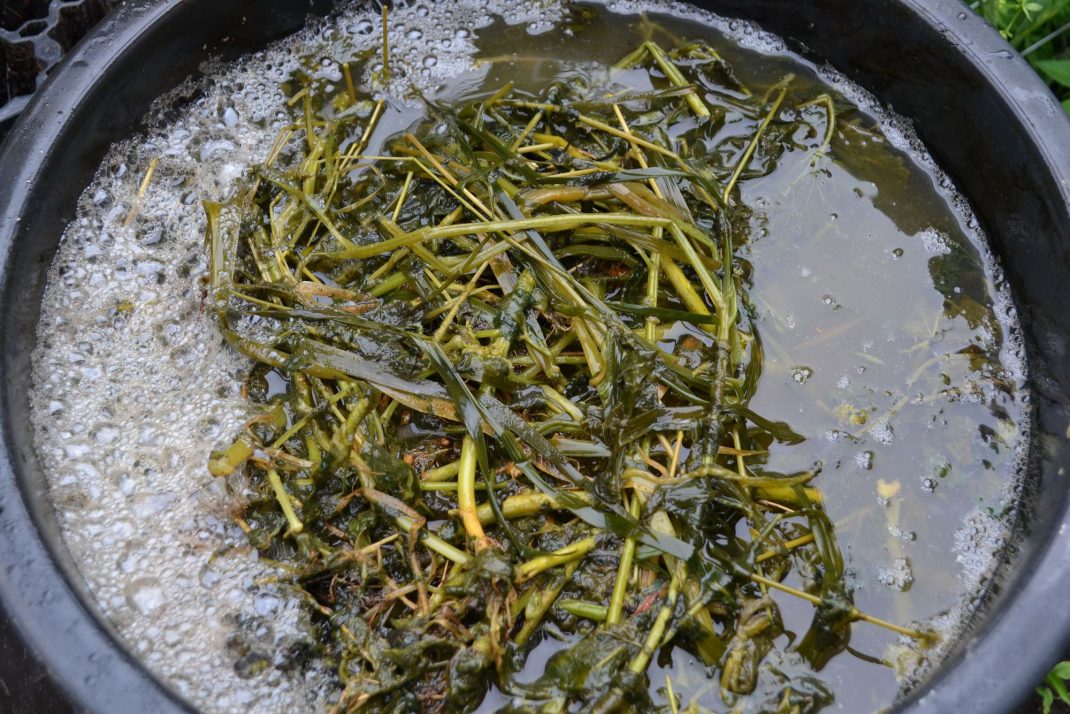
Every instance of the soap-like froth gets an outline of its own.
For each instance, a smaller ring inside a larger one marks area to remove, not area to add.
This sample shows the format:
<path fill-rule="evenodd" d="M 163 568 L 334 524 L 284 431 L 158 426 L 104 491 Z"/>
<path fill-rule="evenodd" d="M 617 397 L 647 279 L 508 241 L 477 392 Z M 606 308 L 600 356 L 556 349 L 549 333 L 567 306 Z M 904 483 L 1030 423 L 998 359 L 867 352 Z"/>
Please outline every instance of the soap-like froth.
<path fill-rule="evenodd" d="M 80 201 L 76 218 L 66 230 L 49 276 L 35 350 L 32 404 L 37 448 L 66 543 L 103 615 L 112 621 L 132 652 L 197 708 L 207 712 L 324 710 L 337 695 L 332 677 L 301 657 L 308 646 L 306 606 L 273 582 L 279 573 L 261 562 L 230 515 L 244 489 L 238 478 L 227 484 L 207 474 L 208 452 L 230 441 L 250 415 L 239 389 L 249 364 L 226 345 L 204 307 L 204 199 L 226 200 L 247 168 L 263 160 L 289 115 L 280 86 L 311 58 L 317 77 L 338 82 L 341 64 L 365 47 L 381 45 L 381 18 L 350 9 L 231 65 L 209 65 L 203 79 L 192 80 L 157 102 L 147 120 L 148 132 L 112 147 Z M 411 3 L 392 12 L 389 33 L 396 93 L 415 84 L 428 94 L 448 78 L 471 68 L 475 30 L 491 21 L 484 2 Z M 533 3 L 510 11 L 512 22 L 552 23 L 554 17 Z M 143 194 L 138 191 L 151 166 L 153 171 Z"/>

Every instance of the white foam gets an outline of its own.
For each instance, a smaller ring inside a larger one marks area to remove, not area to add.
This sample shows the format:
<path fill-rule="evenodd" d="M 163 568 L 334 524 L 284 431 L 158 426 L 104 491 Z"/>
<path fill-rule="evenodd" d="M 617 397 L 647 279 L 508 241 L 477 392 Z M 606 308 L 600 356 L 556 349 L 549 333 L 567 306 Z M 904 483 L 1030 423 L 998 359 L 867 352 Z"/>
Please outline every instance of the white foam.
<path fill-rule="evenodd" d="M 877 580 L 884 586 L 897 591 L 907 591 L 913 583 L 914 577 L 909 559 L 905 558 L 895 558 L 889 566 L 877 569 Z"/>
<path fill-rule="evenodd" d="M 948 236 L 943 232 L 930 227 L 918 233 L 915 237 L 921 241 L 924 248 L 928 253 L 935 255 L 945 255 L 951 252 Z"/>
<path fill-rule="evenodd" d="M 113 147 L 81 199 L 77 216 L 65 232 L 49 276 L 34 359 L 33 409 L 38 454 L 50 482 L 53 502 L 69 548 L 102 612 L 147 666 L 205 712 L 323 710 L 336 695 L 330 674 L 294 659 L 306 642 L 307 616 L 303 603 L 271 583 L 277 572 L 261 561 L 229 516 L 245 489 L 238 479 L 227 485 L 206 473 L 208 452 L 233 437 L 248 414 L 238 391 L 248 364 L 224 345 L 202 305 L 201 277 L 205 272 L 203 199 L 226 200 L 246 168 L 261 161 L 288 117 L 280 84 L 302 67 L 302 56 L 313 57 L 314 77 L 338 82 L 341 63 L 382 38 L 379 18 L 347 11 L 232 65 L 208 65 L 206 79 L 188 82 L 156 104 L 148 119 L 149 132 Z M 399 5 L 391 14 L 390 37 L 394 91 L 416 85 L 429 94 L 446 78 L 471 68 L 474 30 L 491 22 L 483 1 Z M 553 23 L 553 11 L 531 2 L 510 11 L 511 22 Z M 145 196 L 138 197 L 139 186 L 152 161 L 157 162 Z"/>
<path fill-rule="evenodd" d="M 1007 524 L 1002 519 L 979 510 L 974 510 L 965 517 L 962 526 L 955 532 L 953 549 L 956 554 L 956 560 L 962 567 L 962 577 L 970 590 L 977 590 L 989 573 L 989 559 L 993 551 L 999 549 L 1007 540 L 1010 535 Z"/>

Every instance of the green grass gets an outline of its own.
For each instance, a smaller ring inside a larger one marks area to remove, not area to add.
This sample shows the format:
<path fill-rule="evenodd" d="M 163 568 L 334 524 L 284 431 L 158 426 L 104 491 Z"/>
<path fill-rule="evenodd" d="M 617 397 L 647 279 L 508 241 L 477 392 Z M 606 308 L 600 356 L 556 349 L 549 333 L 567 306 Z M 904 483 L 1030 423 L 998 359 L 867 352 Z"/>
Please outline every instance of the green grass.
<path fill-rule="evenodd" d="M 1043 684 L 1037 688 L 1037 693 L 1040 697 L 1044 714 L 1049 714 L 1056 699 L 1070 706 L 1070 696 L 1066 684 L 1070 679 L 1070 661 L 1064 661 L 1057 664 L 1046 677 Z"/>
<path fill-rule="evenodd" d="M 1070 0 L 977 0 L 968 4 L 997 29 L 1000 33 L 1033 67 L 1047 82 L 1066 110 L 1070 113 Z"/>

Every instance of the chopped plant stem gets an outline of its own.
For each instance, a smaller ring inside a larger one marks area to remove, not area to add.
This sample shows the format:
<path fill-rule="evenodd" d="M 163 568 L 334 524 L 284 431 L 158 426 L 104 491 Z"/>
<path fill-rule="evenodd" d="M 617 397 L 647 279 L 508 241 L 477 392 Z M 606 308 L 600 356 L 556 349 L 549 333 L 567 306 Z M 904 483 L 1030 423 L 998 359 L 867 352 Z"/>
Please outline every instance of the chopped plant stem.
<path fill-rule="evenodd" d="M 767 551 L 759 555 L 755 559 L 755 563 L 760 563 L 775 557 L 780 556 L 799 546 L 806 545 L 814 542 L 814 538 L 813 534 L 807 534 L 798 538 L 785 542 L 776 550 Z"/>
<path fill-rule="evenodd" d="M 929 641 L 934 637 L 932 633 L 909 629 L 863 613 L 852 607 L 850 612 L 852 619 L 865 621 L 870 623 L 916 640 Z M 756 574 L 750 574 L 750 578 L 756 582 L 767 587 L 779 590 L 816 605 L 823 605 L 822 598 Z"/>
<path fill-rule="evenodd" d="M 607 618 L 607 610 L 605 606 L 583 601 L 562 599 L 557 601 L 556 606 L 575 616 L 598 622 L 604 622 Z"/>
<path fill-rule="evenodd" d="M 743 172 L 748 165 L 754 153 L 761 138 L 770 124 L 776 117 L 786 95 L 790 78 L 784 81 L 764 118 L 741 156 L 731 177 L 725 186 L 721 201 L 727 204 L 733 190 L 738 183 Z"/>
<path fill-rule="evenodd" d="M 627 591 L 628 582 L 631 576 L 631 570 L 636 547 L 636 539 L 628 536 L 623 544 L 614 585 L 605 619 L 606 624 L 612 626 L 620 622 Z M 630 514 L 634 519 L 640 515 L 640 504 L 638 498 L 633 498 L 631 503 Z"/>
<path fill-rule="evenodd" d="M 591 536 L 571 544 L 549 554 L 536 557 L 517 566 L 514 570 L 514 579 L 519 583 L 529 580 L 545 570 L 581 559 L 595 547 L 596 541 L 595 537 Z"/>
<path fill-rule="evenodd" d="M 342 67 L 349 99 L 351 103 L 355 103 L 357 100 L 357 93 L 350 68 L 350 64 L 347 62 L 342 64 Z"/>
<path fill-rule="evenodd" d="M 123 226 L 129 226 L 137 215 L 141 203 L 151 181 L 159 160 L 156 156 L 150 162 L 134 199 L 133 204 L 124 221 Z"/>
<path fill-rule="evenodd" d="M 389 81 L 391 73 L 390 70 L 390 61 L 388 35 L 388 22 L 389 8 L 388 4 L 384 2 L 381 7 L 382 23 L 382 60 L 383 68 L 382 72 L 384 81 Z"/>
<path fill-rule="evenodd" d="M 646 671 L 650 660 L 659 644 L 671 618 L 678 592 L 678 584 L 675 575 L 670 584 L 665 604 L 661 607 L 655 620 L 641 649 L 634 657 L 629 665 L 630 670 L 636 674 Z"/>
<path fill-rule="evenodd" d="M 672 714 L 679 714 L 679 707 L 677 702 L 670 674 L 665 675 L 666 694 L 669 702 L 670 710 Z"/>
<path fill-rule="evenodd" d="M 268 469 L 267 476 L 268 481 L 275 492 L 275 496 L 284 514 L 289 525 L 288 533 L 291 535 L 297 535 L 303 532 L 304 526 L 294 511 L 292 502 L 283 485 L 280 477 L 278 473 L 275 469 Z"/>
<path fill-rule="evenodd" d="M 458 510 L 469 537 L 475 541 L 477 552 L 489 546 L 478 515 L 475 498 L 476 450 L 474 439 L 467 436 L 463 439 L 458 469 Z"/>
<path fill-rule="evenodd" d="M 382 74 L 361 85 L 378 52 L 341 64 L 341 78 L 292 88 L 292 121 L 229 203 L 206 203 L 209 305 L 225 341 L 254 362 L 245 391 L 262 408 L 229 446 L 210 455 L 209 471 L 223 478 L 243 474 L 250 491 L 235 519 L 259 551 L 286 569 L 283 578 L 308 602 L 324 660 L 339 668 L 340 709 L 458 711 L 474 708 L 491 683 L 559 710 L 615 710 L 631 682 L 645 681 L 658 648 L 680 648 L 705 665 L 727 671 L 762 623 L 780 622 L 772 591 L 791 594 L 816 608 L 815 628 L 828 628 L 814 658 L 834 655 L 844 628 L 861 621 L 923 642 L 930 636 L 856 610 L 819 485 L 821 468 L 795 474 L 771 471 L 771 445 L 802 441 L 789 426 L 750 410 L 763 364 L 743 246 L 750 215 L 739 196 L 755 167 L 777 161 L 782 124 L 802 127 L 815 145 L 814 111 L 782 112 L 790 77 L 761 96 L 742 87 L 715 50 L 700 43 L 661 46 L 650 38 L 620 62 L 612 92 L 580 82 L 556 82 L 540 96 L 509 84 L 469 100 L 426 101 L 426 116 L 364 153 L 395 113 L 382 93 L 391 74 L 387 5 L 382 6 Z M 559 658 L 581 658 L 593 682 L 547 693 L 516 678 L 533 645 L 561 638 Z M 791 107 L 823 107 L 828 114 L 820 151 L 828 151 L 837 120 L 833 98 L 824 94 L 801 102 L 793 88 Z M 729 143 L 712 144 L 728 110 L 738 125 Z M 670 711 L 680 710 L 672 679 L 665 679 Z M 831 610 L 846 613 L 846 623 L 824 623 Z M 753 645 L 755 672 L 769 648 Z"/>
<path fill-rule="evenodd" d="M 645 46 L 665 75 L 674 86 L 691 88 L 691 84 L 683 76 L 678 68 L 667 56 L 660 46 L 653 42 L 646 42 Z M 706 118 L 710 116 L 709 109 L 695 91 L 692 87 L 684 97 L 697 117 Z"/>

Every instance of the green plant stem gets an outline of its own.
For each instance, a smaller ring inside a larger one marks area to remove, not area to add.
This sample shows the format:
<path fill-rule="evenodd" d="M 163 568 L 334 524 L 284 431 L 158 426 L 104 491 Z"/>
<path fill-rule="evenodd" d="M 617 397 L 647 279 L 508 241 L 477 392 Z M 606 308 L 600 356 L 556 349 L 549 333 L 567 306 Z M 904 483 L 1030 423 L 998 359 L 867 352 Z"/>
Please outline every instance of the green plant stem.
<path fill-rule="evenodd" d="M 629 580 L 631 576 L 632 566 L 636 548 L 636 541 L 634 537 L 627 537 L 622 546 L 620 559 L 608 609 L 605 618 L 606 626 L 612 626 L 618 624 L 621 618 Z M 638 497 L 632 497 L 629 513 L 634 519 L 639 517 L 641 505 Z"/>

